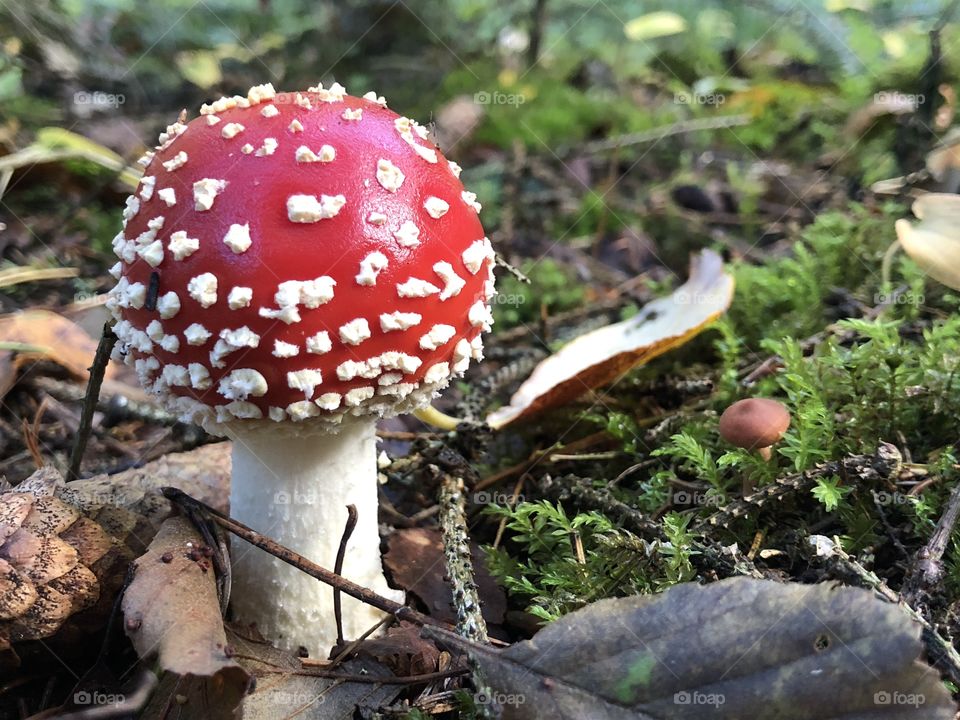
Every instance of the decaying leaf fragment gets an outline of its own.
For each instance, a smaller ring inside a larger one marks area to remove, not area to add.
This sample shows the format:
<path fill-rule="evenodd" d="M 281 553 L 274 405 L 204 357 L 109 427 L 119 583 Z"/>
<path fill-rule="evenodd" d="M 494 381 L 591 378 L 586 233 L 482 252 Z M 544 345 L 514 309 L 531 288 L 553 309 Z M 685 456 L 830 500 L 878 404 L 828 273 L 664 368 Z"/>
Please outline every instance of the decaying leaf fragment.
<path fill-rule="evenodd" d="M 517 420 L 572 400 L 589 390 L 614 381 L 626 372 L 688 341 L 724 312 L 733 300 L 734 278 L 724 271 L 722 259 L 713 251 L 705 250 L 691 258 L 690 278 L 671 295 L 650 302 L 633 318 L 592 331 L 577 338 L 540 363 L 511 399 L 510 404 L 491 413 L 486 420 L 491 427 L 501 428 Z"/>
<path fill-rule="evenodd" d="M 434 627 L 423 631 L 446 645 L 465 649 L 478 664 L 505 719 L 564 718 L 670 720 L 763 718 L 767 720 L 898 719 L 951 720 L 957 710 L 936 671 L 919 659 L 922 652 L 921 627 L 896 607 L 859 588 L 777 583 L 747 578 L 734 578 L 704 586 L 683 583 L 659 595 L 601 600 L 548 625 L 533 638 L 499 651 Z"/>
<path fill-rule="evenodd" d="M 134 575 L 124 594 L 122 605 L 127 633 L 141 658 L 158 655 L 162 669 L 182 675 L 212 676 L 222 669 L 238 667 L 225 650 L 227 643 L 217 592 L 215 575 L 210 558 L 212 554 L 188 519 L 183 517 L 171 517 L 164 522 L 146 553 L 134 562 Z"/>
<path fill-rule="evenodd" d="M 227 636 L 220 613 L 215 574 L 208 549 L 189 520 L 184 517 L 172 517 L 164 521 L 146 553 L 135 561 L 133 579 L 124 591 L 122 605 L 125 631 L 141 659 L 155 658 L 163 675 L 159 695 L 165 696 L 164 685 L 179 697 L 176 717 L 217 720 L 235 717 L 234 712 L 249 687 L 250 675 L 236 661 L 227 646 Z"/>
<path fill-rule="evenodd" d="M 255 688 L 245 697 L 233 717 L 237 720 L 273 720 L 277 718 L 295 718 L 299 720 L 351 720 L 362 715 L 356 711 L 358 707 L 370 709 L 389 704 L 403 689 L 404 685 L 375 682 L 376 678 L 390 679 L 392 673 L 385 665 L 368 657 L 346 661 L 335 668 L 334 672 L 349 676 L 366 676 L 372 682 L 356 682 L 348 680 L 311 676 L 311 668 L 303 666 L 299 658 L 287 651 L 276 648 L 263 639 L 232 632 L 228 628 L 228 636 L 242 664 L 256 679 Z"/>
<path fill-rule="evenodd" d="M 395 585 L 416 595 L 425 606 L 432 617 L 445 622 L 455 623 L 456 615 L 451 600 L 449 578 L 445 581 L 446 566 L 442 560 L 443 550 L 441 534 L 438 529 L 426 528 L 406 528 L 395 531 L 390 537 L 387 551 L 384 557 L 384 566 L 389 571 Z M 487 569 L 483 559 L 483 552 L 477 544 L 471 542 L 471 553 L 476 581 L 482 602 L 482 613 L 485 620 L 492 625 L 502 624 L 507 608 L 505 594 Z"/>

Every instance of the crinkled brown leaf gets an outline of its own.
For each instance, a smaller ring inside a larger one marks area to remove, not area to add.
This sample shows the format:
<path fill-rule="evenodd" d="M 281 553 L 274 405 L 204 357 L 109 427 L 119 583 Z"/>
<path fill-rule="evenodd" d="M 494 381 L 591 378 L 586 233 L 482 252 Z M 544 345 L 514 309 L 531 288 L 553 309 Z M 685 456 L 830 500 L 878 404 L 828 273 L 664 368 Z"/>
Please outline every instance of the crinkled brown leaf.
<path fill-rule="evenodd" d="M 358 657 L 371 658 L 389 667 L 397 676 L 413 676 L 436 672 L 439 666 L 440 652 L 434 643 L 421 637 L 420 627 L 407 621 L 402 621 L 398 624 L 390 627 L 383 636 L 365 640 L 358 645 L 356 652 Z"/>
<path fill-rule="evenodd" d="M 140 658 L 158 656 L 159 669 L 183 677 L 192 676 L 209 679 L 205 690 L 226 707 L 235 707 L 247 686 L 248 674 L 229 656 L 225 631 L 221 616 L 214 571 L 203 551 L 205 546 L 196 530 L 185 517 L 173 517 L 164 522 L 146 553 L 135 561 L 133 578 L 124 593 L 122 604 L 125 628 Z"/>
<path fill-rule="evenodd" d="M 425 633 L 469 652 L 483 672 L 508 720 L 532 718 L 679 720 L 762 718 L 766 720 L 889 720 L 896 719 L 952 720 L 957 709 L 935 671 L 922 661 L 921 628 L 897 607 L 860 588 L 790 584 L 738 577 L 707 585 L 683 584 L 658 595 L 601 600 L 544 627 L 535 637 L 502 651 L 466 641 L 446 631 L 430 628 Z"/>
<path fill-rule="evenodd" d="M 486 420 L 491 427 L 501 428 L 517 420 L 571 401 L 589 390 L 612 382 L 628 371 L 688 341 L 724 312 L 733 300 L 734 278 L 724 271 L 722 259 L 714 252 L 706 250 L 691 258 L 690 278 L 671 295 L 650 302 L 634 317 L 622 322 L 606 326 L 578 337 L 541 362 L 513 396 L 509 404 L 491 413 Z"/>

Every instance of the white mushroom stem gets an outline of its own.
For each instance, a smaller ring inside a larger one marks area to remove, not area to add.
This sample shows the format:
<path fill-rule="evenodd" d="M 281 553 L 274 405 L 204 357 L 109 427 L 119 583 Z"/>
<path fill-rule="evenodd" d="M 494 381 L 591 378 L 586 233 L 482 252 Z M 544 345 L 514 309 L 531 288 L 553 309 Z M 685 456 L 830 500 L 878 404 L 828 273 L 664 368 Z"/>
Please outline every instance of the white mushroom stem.
<path fill-rule="evenodd" d="M 359 518 L 347 547 L 342 574 L 350 580 L 398 602 L 403 602 L 403 593 L 389 588 L 383 575 L 377 517 L 378 499 L 375 423 L 371 418 L 345 418 L 337 434 L 303 433 L 298 428 L 287 431 L 255 424 L 233 423 L 228 430 L 233 442 L 231 492 L 231 516 L 332 572 L 348 514 L 345 506 L 354 504 Z M 290 650 L 305 646 L 312 657 L 325 657 L 337 640 L 332 588 L 246 542 L 234 537 L 231 554 L 233 575 L 231 600 L 237 620 L 246 623 L 255 622 L 264 637 Z M 354 640 L 380 620 L 383 612 L 341 593 L 344 638 Z"/>

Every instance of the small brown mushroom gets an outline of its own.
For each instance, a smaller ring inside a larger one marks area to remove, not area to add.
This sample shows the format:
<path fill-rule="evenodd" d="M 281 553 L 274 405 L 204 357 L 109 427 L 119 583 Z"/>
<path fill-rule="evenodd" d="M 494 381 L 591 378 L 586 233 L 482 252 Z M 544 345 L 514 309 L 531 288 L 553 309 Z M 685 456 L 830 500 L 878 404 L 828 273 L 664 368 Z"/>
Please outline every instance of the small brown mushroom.
<path fill-rule="evenodd" d="M 748 398 L 736 402 L 728 407 L 719 418 L 719 434 L 727 442 L 738 447 L 756 451 L 766 460 L 770 460 L 772 456 L 771 446 L 780 441 L 790 424 L 791 417 L 787 408 L 780 402 L 766 398 Z"/>

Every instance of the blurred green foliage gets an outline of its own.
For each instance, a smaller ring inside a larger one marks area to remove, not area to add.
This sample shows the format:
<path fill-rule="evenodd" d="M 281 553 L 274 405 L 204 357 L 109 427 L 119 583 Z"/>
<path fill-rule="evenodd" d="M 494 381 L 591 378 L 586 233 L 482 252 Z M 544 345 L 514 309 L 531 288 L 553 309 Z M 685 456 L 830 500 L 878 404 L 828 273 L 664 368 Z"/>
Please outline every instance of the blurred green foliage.
<path fill-rule="evenodd" d="M 536 261 L 527 261 L 519 269 L 530 279 L 529 283 L 523 282 L 512 275 L 504 274 L 497 280 L 498 296 L 494 305 L 495 324 L 501 329 L 523 324 L 536 325 L 541 315 L 541 308 L 545 307 L 550 315 L 580 306 L 585 296 L 584 286 L 576 281 L 570 270 L 549 257 Z"/>

